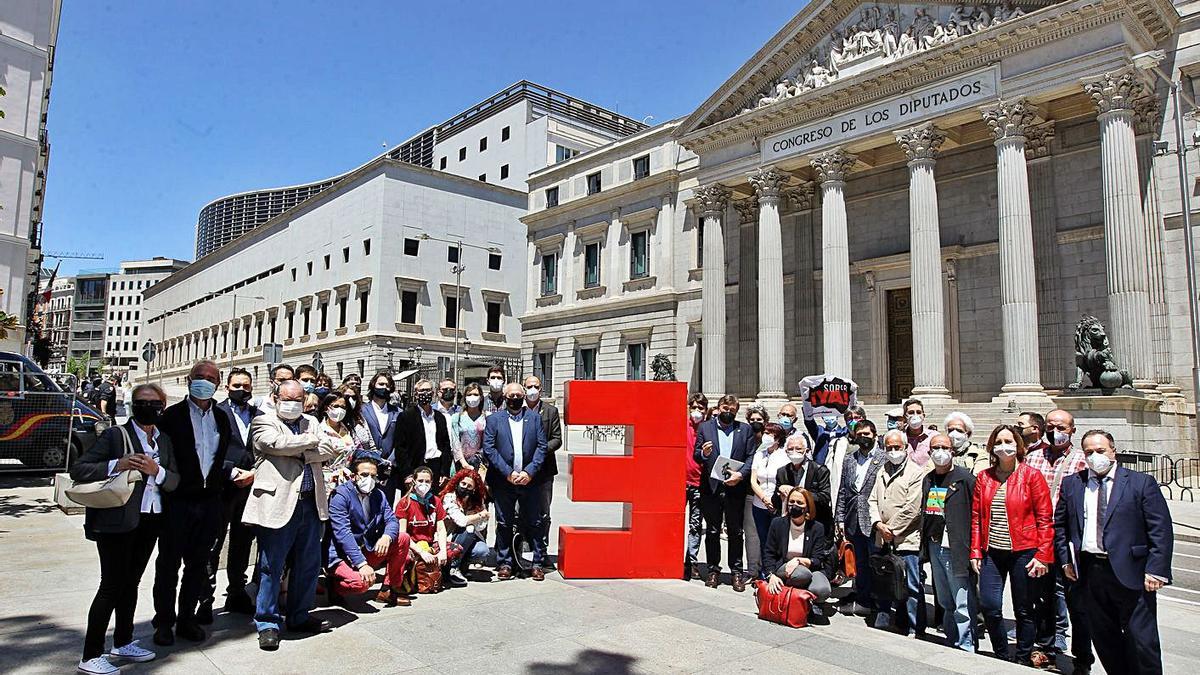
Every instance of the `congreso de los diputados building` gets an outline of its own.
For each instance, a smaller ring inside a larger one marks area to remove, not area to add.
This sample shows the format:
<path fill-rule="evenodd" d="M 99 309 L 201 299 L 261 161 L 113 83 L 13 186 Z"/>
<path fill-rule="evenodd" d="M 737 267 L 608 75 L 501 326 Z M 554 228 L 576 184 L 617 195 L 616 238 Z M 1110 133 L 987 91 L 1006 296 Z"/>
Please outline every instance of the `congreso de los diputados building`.
<path fill-rule="evenodd" d="M 1026 408 L 1045 411 L 1056 405 L 1075 411 L 1079 427 L 1105 426 L 1150 452 L 1177 453 L 1187 448 L 1192 426 L 1192 347 L 1172 83 L 1182 92 L 1184 146 L 1192 146 L 1199 3 L 1150 0 L 876 3 L 857 0 L 815 0 L 804 7 L 689 115 L 536 171 L 529 177 L 527 309 L 522 316 L 522 360 L 560 395 L 564 379 L 650 377 L 655 356 L 665 355 L 678 378 L 711 395 L 730 392 L 775 406 L 798 394 L 798 379 L 823 372 L 852 377 L 873 415 L 912 395 L 924 400 L 932 418 L 952 407 L 971 411 L 981 427 Z M 1129 385 L 1103 394 L 1078 370 L 1106 352 L 1119 368 L 1105 383 Z M 1196 152 L 1190 153 L 1184 191 L 1196 191 Z"/>

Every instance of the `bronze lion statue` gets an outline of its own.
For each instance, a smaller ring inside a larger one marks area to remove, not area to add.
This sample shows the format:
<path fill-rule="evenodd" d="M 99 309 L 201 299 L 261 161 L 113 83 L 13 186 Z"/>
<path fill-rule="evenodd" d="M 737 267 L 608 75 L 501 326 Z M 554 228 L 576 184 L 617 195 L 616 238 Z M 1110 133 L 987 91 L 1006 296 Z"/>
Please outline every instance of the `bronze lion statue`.
<path fill-rule="evenodd" d="M 1106 389 L 1128 388 L 1132 386 L 1132 379 L 1128 371 L 1120 369 L 1114 357 L 1105 329 L 1095 316 L 1086 315 L 1078 322 L 1075 334 L 1075 346 L 1076 380 L 1068 386 L 1072 391 L 1082 387 L 1084 375 L 1088 377 L 1091 387 Z"/>

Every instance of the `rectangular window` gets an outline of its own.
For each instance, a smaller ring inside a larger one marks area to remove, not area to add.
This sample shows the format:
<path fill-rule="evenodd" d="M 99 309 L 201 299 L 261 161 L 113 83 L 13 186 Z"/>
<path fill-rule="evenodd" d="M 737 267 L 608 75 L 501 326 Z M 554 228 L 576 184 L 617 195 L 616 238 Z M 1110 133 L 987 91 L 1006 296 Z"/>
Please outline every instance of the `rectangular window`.
<path fill-rule="evenodd" d="M 343 295 L 338 299 L 339 311 L 339 319 L 338 328 L 346 328 L 347 314 L 348 296 Z"/>
<path fill-rule="evenodd" d="M 541 296 L 552 296 L 557 294 L 557 254 L 547 254 L 542 256 L 541 261 Z"/>
<path fill-rule="evenodd" d="M 292 282 L 298 281 L 297 280 L 297 269 L 292 267 L 291 272 L 291 278 Z"/>
<path fill-rule="evenodd" d="M 372 240 L 368 239 L 363 241 L 363 256 L 369 256 L 371 251 L 371 241 Z"/>
<path fill-rule="evenodd" d="M 329 254 L 325 255 L 323 259 L 324 263 L 324 267 L 325 271 L 330 269 L 330 264 L 331 258 Z"/>
<path fill-rule="evenodd" d="M 501 302 L 486 302 L 486 332 L 493 333 L 499 333 L 501 321 Z"/>
<path fill-rule="evenodd" d="M 309 335 L 310 329 L 310 323 L 311 307 L 306 307 L 301 311 L 303 312 L 302 319 L 303 330 L 302 335 Z"/>
<path fill-rule="evenodd" d="M 294 312 L 290 310 L 287 314 L 287 338 L 289 339 L 293 338 L 294 334 Z"/>
<path fill-rule="evenodd" d="M 563 162 L 568 160 L 579 154 L 578 150 L 573 149 L 556 144 L 555 163 Z"/>
<path fill-rule="evenodd" d="M 501 270 L 502 258 L 501 254 L 497 253 L 489 253 L 489 259 L 488 266 L 489 270 L 493 270 L 497 271 Z"/>
<path fill-rule="evenodd" d="M 642 343 L 627 344 L 627 380 L 646 380 L 646 345 Z"/>
<path fill-rule="evenodd" d="M 459 161 L 463 161 L 466 159 L 466 155 L 467 151 L 466 147 L 462 147 L 459 151 L 458 156 Z"/>
<path fill-rule="evenodd" d="M 596 348 L 579 348 L 576 353 L 576 358 L 575 379 L 584 380 L 596 380 Z"/>
<path fill-rule="evenodd" d="M 363 324 L 367 323 L 368 311 L 368 304 L 369 290 L 363 288 L 359 293 L 359 323 Z"/>
<path fill-rule="evenodd" d="M 276 337 L 276 318 L 272 317 L 269 322 L 269 340 L 271 343 L 275 343 Z"/>
<path fill-rule="evenodd" d="M 510 126 L 505 126 L 507 127 L 502 128 L 501 137 L 502 142 L 510 140 Z"/>
<path fill-rule="evenodd" d="M 585 246 L 585 259 L 584 282 L 585 288 L 592 288 L 600 286 L 600 243 L 592 243 Z"/>
<path fill-rule="evenodd" d="M 448 246 L 447 261 L 449 263 L 456 264 L 460 261 L 461 249 L 455 245 Z"/>
<path fill-rule="evenodd" d="M 650 159 L 648 155 L 633 159 L 633 166 L 634 180 L 638 180 L 650 176 Z"/>
<path fill-rule="evenodd" d="M 412 238 L 404 238 L 404 255 L 409 256 L 417 256 L 419 253 L 419 249 L 420 241 Z"/>
<path fill-rule="evenodd" d="M 401 311 L 400 322 L 406 324 L 417 324 L 417 311 L 418 295 L 416 291 L 408 290 L 401 291 Z"/>
<path fill-rule="evenodd" d="M 324 333 L 327 329 L 327 325 L 328 303 L 324 301 L 319 304 L 319 331 Z"/>
<path fill-rule="evenodd" d="M 263 342 L 263 325 L 261 321 L 256 323 L 256 341 L 260 346 Z"/>
<path fill-rule="evenodd" d="M 641 279 L 649 276 L 648 230 L 631 233 L 631 242 L 630 279 Z"/>
<path fill-rule="evenodd" d="M 457 298 L 451 295 L 444 296 L 445 318 L 444 327 L 453 329 L 457 327 L 457 312 L 458 302 Z"/>
<path fill-rule="evenodd" d="M 344 247 L 342 252 L 343 254 L 343 263 L 349 263 L 350 259 L 350 247 Z"/>
<path fill-rule="evenodd" d="M 440 170 L 445 170 L 447 167 L 447 163 L 448 157 L 444 156 L 439 159 L 441 160 L 440 161 L 439 166 Z"/>
<path fill-rule="evenodd" d="M 487 150 L 488 145 L 488 141 L 487 137 L 482 137 L 479 141 L 479 151 L 482 152 Z"/>
<path fill-rule="evenodd" d="M 509 165 L 505 164 L 500 167 L 500 178 L 501 180 L 509 178 Z"/>
<path fill-rule="evenodd" d="M 553 394 L 553 352 L 536 352 L 533 358 L 533 374 L 541 380 L 542 388 L 542 395 L 550 398 Z"/>
<path fill-rule="evenodd" d="M 559 206 L 559 189 L 556 185 L 555 187 L 547 188 L 545 191 L 546 207 L 549 208 Z"/>
<path fill-rule="evenodd" d="M 307 272 L 308 276 L 312 276 L 313 268 L 313 263 L 310 261 L 306 263 L 307 267 Z"/>
<path fill-rule="evenodd" d="M 587 194 L 590 195 L 601 192 L 601 172 L 597 172 L 586 176 L 587 186 Z"/>

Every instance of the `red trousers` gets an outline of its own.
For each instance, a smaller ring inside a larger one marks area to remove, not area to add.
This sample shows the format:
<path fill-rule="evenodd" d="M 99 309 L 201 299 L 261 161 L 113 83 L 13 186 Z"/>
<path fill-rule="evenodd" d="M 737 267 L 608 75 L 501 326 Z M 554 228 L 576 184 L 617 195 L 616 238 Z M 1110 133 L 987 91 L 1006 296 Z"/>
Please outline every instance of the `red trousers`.
<path fill-rule="evenodd" d="M 396 540 L 391 545 L 386 556 L 377 555 L 373 550 L 364 551 L 368 564 L 377 569 L 377 580 L 382 581 L 386 578 L 402 579 L 409 553 L 410 539 L 407 533 L 401 532 Z M 349 595 L 365 593 L 370 588 L 363 580 L 357 571 L 343 560 L 337 566 L 333 571 L 333 575 L 336 581 L 336 592 L 345 595 Z M 380 573 L 379 566 L 386 562 L 386 574 Z"/>

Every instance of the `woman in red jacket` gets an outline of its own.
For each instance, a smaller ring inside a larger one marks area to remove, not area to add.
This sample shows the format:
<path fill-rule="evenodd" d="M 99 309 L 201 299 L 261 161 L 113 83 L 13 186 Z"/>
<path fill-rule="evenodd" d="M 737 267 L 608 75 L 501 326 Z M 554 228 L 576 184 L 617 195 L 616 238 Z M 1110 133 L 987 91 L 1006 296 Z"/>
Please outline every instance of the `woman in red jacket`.
<path fill-rule="evenodd" d="M 1002 659 L 1011 659 L 1003 617 L 1003 593 L 1006 579 L 1010 582 L 1016 625 L 1017 647 L 1014 661 L 1028 665 L 1035 642 L 1035 626 L 1033 614 L 1034 584 L 1032 580 L 1045 574 L 1053 563 L 1053 514 L 1048 486 L 1041 472 L 1024 463 L 1026 448 L 1020 432 L 1015 426 L 1001 425 L 994 429 L 986 443 L 993 465 L 977 476 L 972 504 L 971 567 L 979 576 L 980 605 L 995 654 Z"/>
<path fill-rule="evenodd" d="M 702 393 L 696 392 L 689 395 L 688 400 L 689 419 L 687 429 L 686 468 L 686 492 L 688 516 L 687 536 L 685 553 L 684 580 L 702 579 L 697 562 L 703 528 L 700 497 L 701 465 L 695 461 L 694 449 L 697 426 L 709 417 L 708 398 Z"/>

